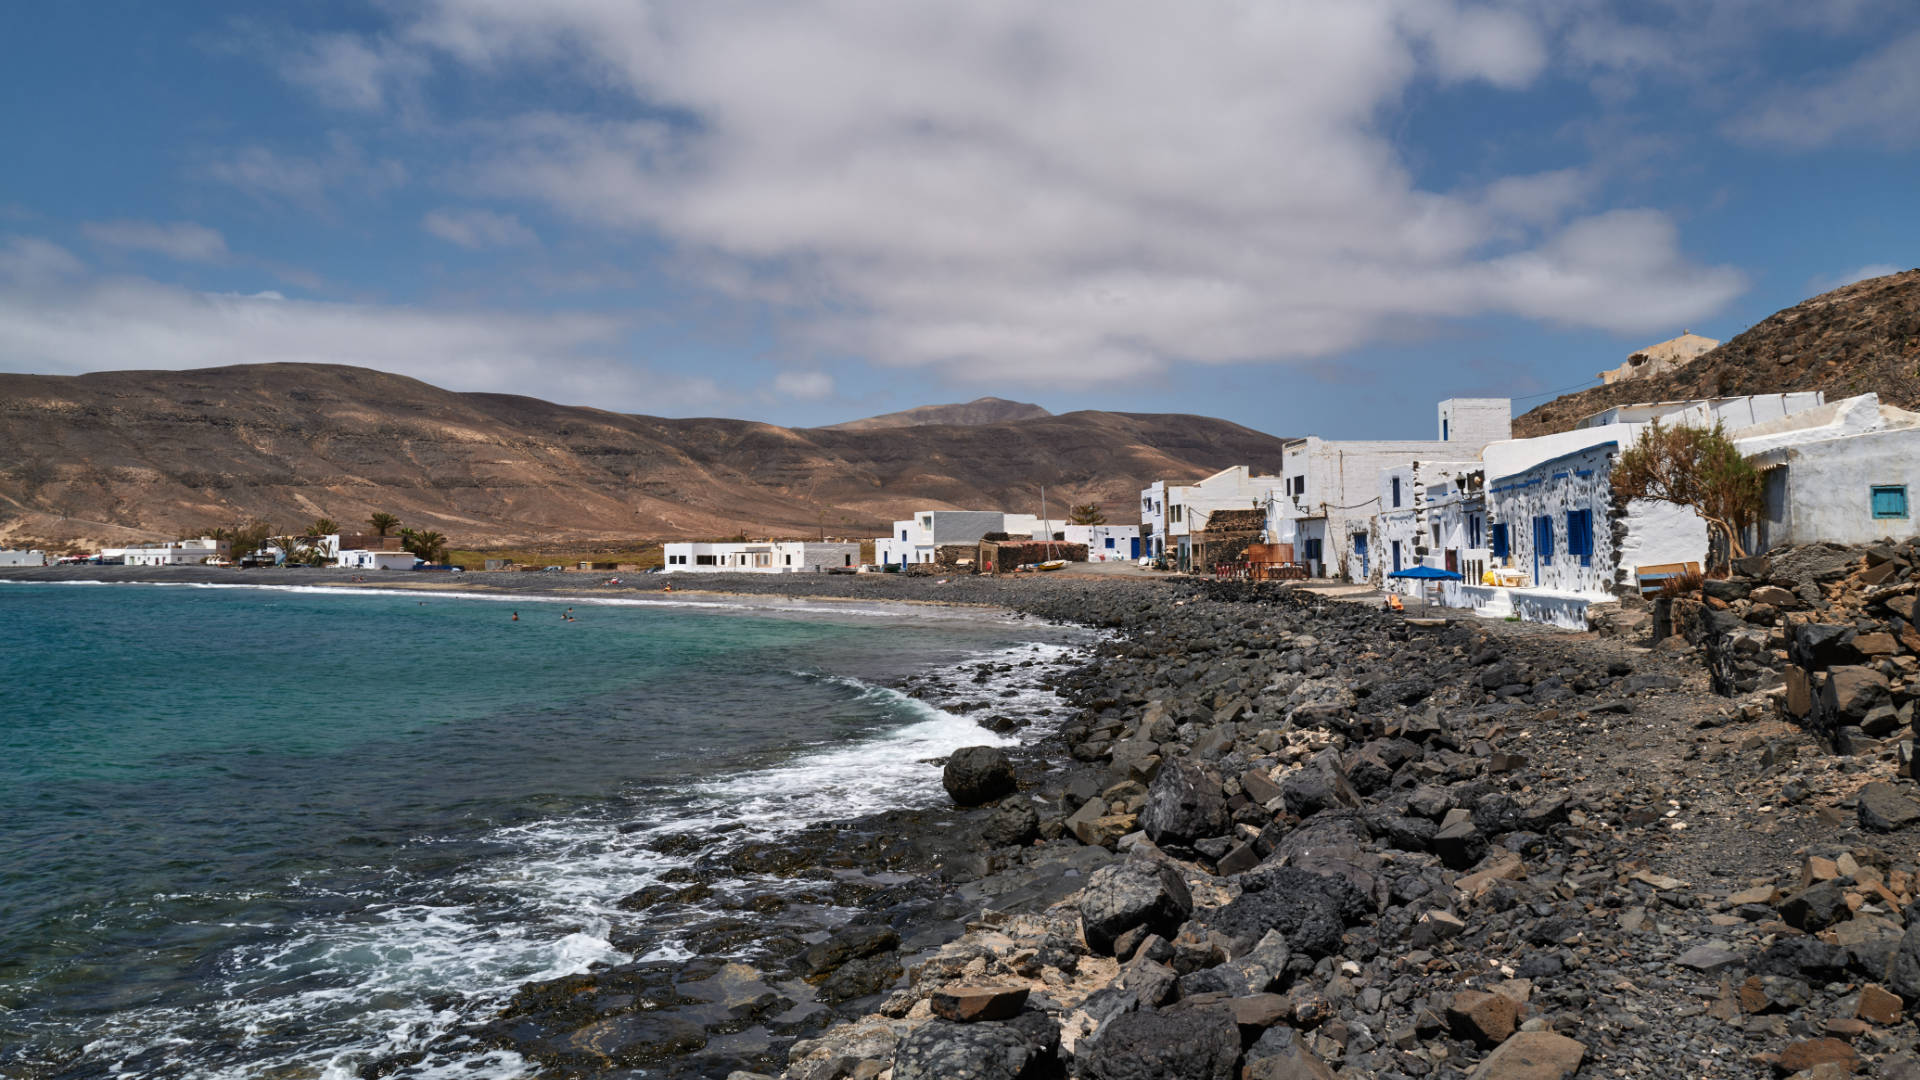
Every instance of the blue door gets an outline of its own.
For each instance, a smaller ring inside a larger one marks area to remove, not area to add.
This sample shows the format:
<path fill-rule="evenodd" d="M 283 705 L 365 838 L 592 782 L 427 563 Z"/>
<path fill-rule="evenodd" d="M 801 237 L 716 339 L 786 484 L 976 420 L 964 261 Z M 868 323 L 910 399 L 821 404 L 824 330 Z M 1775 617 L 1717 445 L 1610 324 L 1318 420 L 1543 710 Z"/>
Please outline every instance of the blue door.
<path fill-rule="evenodd" d="M 1360 575 L 1364 577 L 1368 576 L 1369 570 L 1367 535 L 1363 533 L 1352 534 L 1354 552 L 1360 565 Z"/>
<path fill-rule="evenodd" d="M 1140 540 L 1138 536 L 1131 538 L 1131 558 L 1137 561 L 1140 557 Z"/>
<path fill-rule="evenodd" d="M 1534 586 L 1541 586 L 1541 569 L 1544 564 L 1550 566 L 1553 556 L 1553 520 L 1551 516 L 1537 516 L 1533 519 L 1534 575 Z"/>

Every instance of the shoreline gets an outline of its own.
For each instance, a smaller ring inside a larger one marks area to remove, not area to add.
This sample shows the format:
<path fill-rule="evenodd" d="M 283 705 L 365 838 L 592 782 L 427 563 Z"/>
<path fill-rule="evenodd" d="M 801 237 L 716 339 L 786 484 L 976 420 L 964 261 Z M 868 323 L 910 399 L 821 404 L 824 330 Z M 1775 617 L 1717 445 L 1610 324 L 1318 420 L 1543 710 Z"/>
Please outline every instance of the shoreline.
<path fill-rule="evenodd" d="M 745 854 L 752 866 L 852 902 L 855 918 L 827 934 L 753 954 L 750 967 L 717 953 L 663 964 L 624 964 L 525 988 L 499 1017 L 462 1032 L 487 1046 L 521 1050 L 543 1075 L 594 1077 L 640 1067 L 648 1075 L 821 1080 L 855 1074 L 906 1080 L 950 1074 L 1011 1052 L 1041 1076 L 1095 1076 L 1168 1045 L 1194 1049 L 1137 1075 L 1359 1076 L 1412 1080 L 1496 1077 L 1501 1048 L 1559 1054 L 1562 1076 L 1782 1077 L 1812 1054 L 1906 1076 L 1920 1034 L 1899 1005 L 1867 1015 L 1866 988 L 1892 987 L 1916 1003 L 1920 982 L 1900 983 L 1896 960 L 1920 952 L 1907 904 L 1920 892 L 1920 832 L 1869 832 L 1865 807 L 1873 783 L 1913 798 L 1891 752 L 1839 759 L 1774 714 L 1766 696 L 1714 697 L 1696 650 L 1465 619 L 1429 627 L 1283 588 L 1121 577 L 988 581 L 924 602 L 978 604 L 1108 632 L 1072 669 L 1049 677 L 1069 710 L 1064 723 L 1014 752 L 1019 791 L 993 804 L 890 812 L 808 829 L 778 850 Z M 935 588 L 931 578 L 890 581 L 885 599 L 838 575 L 803 599 L 894 600 Z M 1007 1020 L 963 1016 L 952 1002 L 1023 990 L 1025 1005 Z M 418 1058 L 369 1063 L 370 1074 L 405 1076 Z M 787 597 L 786 577 L 728 594 Z M 686 1003 L 700 1023 L 647 1012 L 665 1001 Z M 511 1020 L 540 1028 L 538 1045 L 508 1035 Z M 699 891 L 711 865 L 674 885 Z M 739 910 L 742 933 L 765 918 Z"/>

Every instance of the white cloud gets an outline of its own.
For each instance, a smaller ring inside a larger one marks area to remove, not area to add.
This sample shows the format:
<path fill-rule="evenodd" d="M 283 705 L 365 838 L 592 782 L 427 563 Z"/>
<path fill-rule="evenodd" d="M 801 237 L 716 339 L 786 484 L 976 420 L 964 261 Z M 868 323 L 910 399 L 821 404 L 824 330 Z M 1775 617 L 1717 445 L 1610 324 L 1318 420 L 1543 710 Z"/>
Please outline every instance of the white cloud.
<path fill-rule="evenodd" d="M 417 83 L 426 73 L 429 65 L 422 54 L 385 39 L 366 39 L 344 34 L 318 35 L 283 56 L 280 67 L 282 76 L 313 93 L 325 103 L 338 108 L 372 110 L 391 104 L 397 98 L 412 99 Z"/>
<path fill-rule="evenodd" d="M 774 377 L 771 387 L 774 395 L 782 399 L 819 400 L 832 396 L 835 386 L 834 378 L 822 372 L 781 372 Z"/>
<path fill-rule="evenodd" d="M 627 327 L 623 319 L 587 313 L 525 314 L 292 300 L 272 290 L 246 295 L 201 293 L 141 278 L 90 278 L 74 256 L 45 241 L 13 238 L 0 247 L 0 279 L 14 286 L 0 291 L 0 369 L 50 374 L 71 374 L 104 369 L 180 369 L 267 362 L 348 364 L 402 374 L 455 390 L 525 393 L 552 400 L 639 411 L 672 411 L 733 400 L 711 378 L 660 376 L 609 356 Z"/>
<path fill-rule="evenodd" d="M 1807 289 L 1814 294 L 1824 293 L 1857 282 L 1898 273 L 1907 268 L 1885 263 L 1877 263 L 1863 266 L 1839 275 L 1811 278 L 1807 284 Z"/>
<path fill-rule="evenodd" d="M 478 209 L 441 209 L 429 212 L 423 219 L 422 227 L 434 236 L 471 250 L 538 245 L 538 237 L 514 216 Z"/>
<path fill-rule="evenodd" d="M 1524 6 L 1424 0 L 1188 7 L 1136 0 L 906 5 L 878 0 L 644 6 L 616 0 L 438 2 L 394 35 L 485 78 L 574 80 L 628 94 L 643 118 L 538 113 L 505 118 L 479 155 L 473 183 L 491 195 L 536 199 L 579 222 L 664 237 L 706 283 L 781 305 L 803 339 L 889 365 L 946 366 L 980 377 L 1062 382 L 1142 374 L 1182 362 L 1297 361 L 1362 346 L 1410 322 L 1508 312 L 1588 327 L 1640 330 L 1703 318 L 1738 290 L 1736 272 L 1688 264 L 1671 221 L 1651 210 L 1597 222 L 1624 227 L 1611 241 L 1568 217 L 1593 199 L 1594 181 L 1579 168 L 1490 180 L 1474 191 L 1422 191 L 1394 145 L 1390 116 L 1421 80 L 1525 89 L 1546 69 L 1548 18 Z"/>
<path fill-rule="evenodd" d="M 19 287 L 43 286 L 84 272 L 85 264 L 71 253 L 57 245 L 39 238 L 15 236 L 8 237 L 4 246 L 0 246 L 0 279 Z"/>
<path fill-rule="evenodd" d="M 217 262 L 225 260 L 229 254 L 224 238 L 218 230 L 190 222 L 160 223 L 137 221 L 109 221 L 83 224 L 82 231 L 91 241 L 106 247 L 158 253 L 180 261 Z"/>
<path fill-rule="evenodd" d="M 334 189 L 351 188 L 374 196 L 404 184 L 407 176 L 404 166 L 391 159 L 369 159 L 355 141 L 340 132 L 328 135 L 323 153 L 308 156 L 283 154 L 263 146 L 245 146 L 206 163 L 207 175 L 264 200 L 291 203 L 312 209 L 324 207 Z"/>
<path fill-rule="evenodd" d="M 1729 126 L 1730 133 L 1745 141 L 1797 149 L 1811 149 L 1843 141 L 1860 139 L 1892 147 L 1920 145 L 1920 30 L 1901 36 L 1846 68 L 1806 85 L 1785 89 Z"/>

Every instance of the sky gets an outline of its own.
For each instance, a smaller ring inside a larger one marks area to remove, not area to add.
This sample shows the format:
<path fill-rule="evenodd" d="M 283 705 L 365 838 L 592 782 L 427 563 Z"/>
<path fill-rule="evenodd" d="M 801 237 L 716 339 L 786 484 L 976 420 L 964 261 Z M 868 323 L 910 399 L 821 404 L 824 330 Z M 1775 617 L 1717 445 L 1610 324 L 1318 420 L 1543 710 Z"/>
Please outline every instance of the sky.
<path fill-rule="evenodd" d="M 991 394 L 1051 408 L 1206 413 L 1282 436 L 1429 437 L 1437 399 L 1510 395 L 1520 412 L 1685 329 L 1724 340 L 1779 309 L 1843 283 L 1920 265 L 1920 6 L 1909 0 L 1262 0 L 1258 2 L 779 0 L 436 0 L 308 4 L 91 2 L 0 5 L 0 370 L 56 374 L 284 361 L 365 365 L 442 385 L 664 416 L 729 416 L 804 426 Z"/>

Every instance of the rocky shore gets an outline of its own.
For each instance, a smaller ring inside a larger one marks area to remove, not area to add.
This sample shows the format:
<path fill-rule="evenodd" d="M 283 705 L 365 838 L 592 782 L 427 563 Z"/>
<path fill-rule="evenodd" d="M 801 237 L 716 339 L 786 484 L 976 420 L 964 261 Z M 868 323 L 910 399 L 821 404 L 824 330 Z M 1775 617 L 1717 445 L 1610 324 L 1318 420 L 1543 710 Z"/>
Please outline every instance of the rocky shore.
<path fill-rule="evenodd" d="M 1110 632 L 1073 670 L 940 672 L 901 689 L 938 702 L 964 682 L 1002 678 L 1051 687 L 1071 713 L 1008 757 L 957 755 L 947 765 L 963 805 L 891 814 L 814 830 L 777 850 L 740 849 L 632 902 L 640 919 L 700 908 L 724 920 L 703 931 L 693 957 L 616 966 L 525 988 L 503 1012 L 475 1019 L 460 1038 L 521 1053 L 550 1076 L 880 1077 L 1291 1078 L 1920 1077 L 1909 1004 L 1920 1000 L 1919 803 L 1892 738 L 1845 757 L 1792 721 L 1766 679 L 1729 698 L 1711 691 L 1712 642 L 1660 645 L 1468 619 L 1432 627 L 1285 587 L 1058 576 L 1013 582 L 854 577 L 710 582 L 736 593 L 992 604 Z M 418 1057 L 369 1063 L 362 1075 L 405 1074 Z M 751 874 L 761 886 L 729 894 L 725 884 Z"/>
<path fill-rule="evenodd" d="M 1916 868 L 1912 785 L 1895 779 L 1895 755 L 1835 757 L 1773 711 L 1768 697 L 1719 698 L 1699 654 L 1493 622 L 1421 628 L 1370 609 L 1277 589 L 1177 584 L 1127 594 L 1091 592 L 1026 605 L 1038 614 L 1081 618 L 1119 631 L 1064 687 L 1079 710 L 1059 738 L 1070 764 L 1023 780 L 1020 790 L 974 813 L 1003 840 L 1032 814 L 1034 834 L 989 852 L 964 935 L 929 952 L 873 947 L 864 958 L 893 957 L 903 976 L 875 995 L 871 1014 L 793 1044 L 786 1068 L 736 1077 L 1254 1077 L 1803 1077 L 1920 1075 L 1906 1003 L 1920 998 L 1920 925 L 1909 935 Z M 1067 893 L 991 895 L 996 881 L 1033 882 L 1051 873 Z"/>

